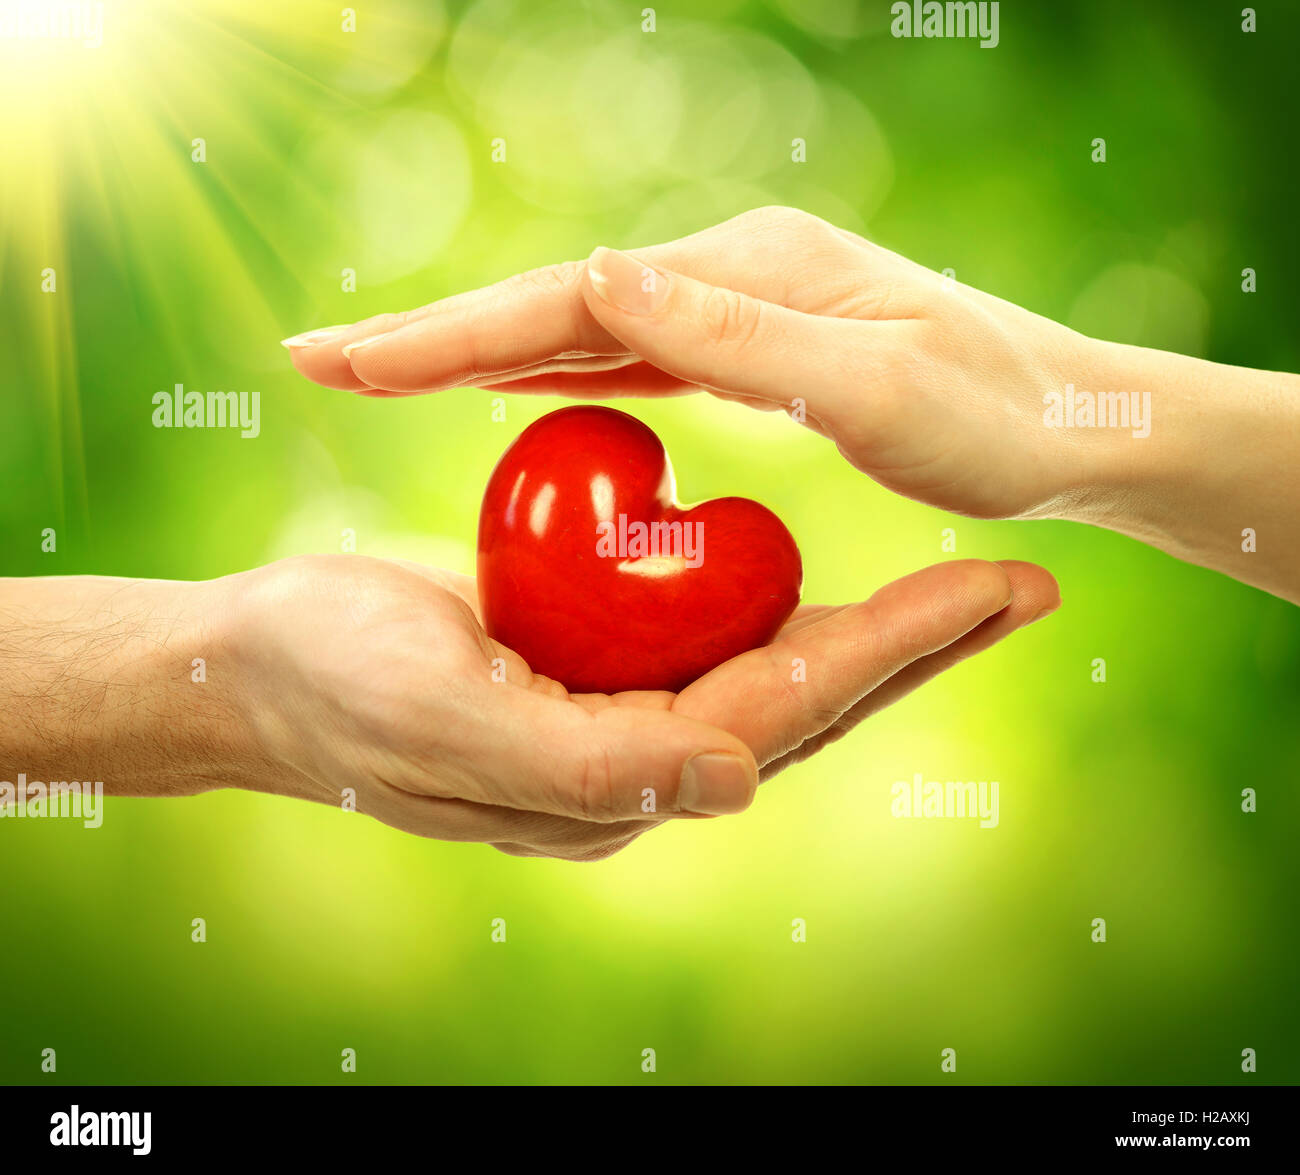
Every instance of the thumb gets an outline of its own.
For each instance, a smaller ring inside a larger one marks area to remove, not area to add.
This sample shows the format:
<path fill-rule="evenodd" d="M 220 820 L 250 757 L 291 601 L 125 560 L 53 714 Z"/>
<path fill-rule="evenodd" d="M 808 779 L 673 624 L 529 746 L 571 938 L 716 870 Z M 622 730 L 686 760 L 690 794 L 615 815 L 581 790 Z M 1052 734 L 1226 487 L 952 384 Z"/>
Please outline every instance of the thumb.
<path fill-rule="evenodd" d="M 806 314 L 723 287 L 714 286 L 659 267 L 652 267 L 632 255 L 601 247 L 588 258 L 583 292 L 589 311 L 605 329 L 650 364 L 688 382 L 787 405 L 808 384 L 810 363 L 833 347 L 843 349 L 848 342 L 846 320 Z"/>
<path fill-rule="evenodd" d="M 601 822 L 681 815 L 723 815 L 741 812 L 753 801 L 759 774 L 751 749 L 738 737 L 706 723 L 667 711 L 615 706 L 591 712 L 571 702 L 544 695 L 520 692 L 509 709 L 497 712 L 492 738 L 478 745 L 470 774 L 477 786 L 465 799 Z"/>

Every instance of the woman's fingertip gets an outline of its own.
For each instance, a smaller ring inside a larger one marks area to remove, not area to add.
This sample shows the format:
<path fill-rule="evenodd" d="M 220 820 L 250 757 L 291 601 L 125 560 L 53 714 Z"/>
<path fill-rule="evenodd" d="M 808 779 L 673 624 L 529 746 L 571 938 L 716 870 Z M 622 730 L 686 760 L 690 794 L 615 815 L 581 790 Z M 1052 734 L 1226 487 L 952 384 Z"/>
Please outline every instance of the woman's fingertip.
<path fill-rule="evenodd" d="M 320 345 L 340 336 L 351 328 L 352 323 L 323 328 L 319 328 L 282 339 L 280 344 L 290 350 L 303 347 Z"/>
<path fill-rule="evenodd" d="M 587 274 L 592 288 L 601 300 L 619 310 L 633 315 L 642 316 L 653 314 L 663 306 L 668 290 L 668 279 L 664 274 L 628 254 L 601 246 L 595 249 L 588 259 Z"/>
<path fill-rule="evenodd" d="M 364 348 L 387 338 L 394 333 L 390 331 L 364 338 L 345 345 L 342 349 L 342 354 L 345 358 L 349 358 L 359 349 Z"/>

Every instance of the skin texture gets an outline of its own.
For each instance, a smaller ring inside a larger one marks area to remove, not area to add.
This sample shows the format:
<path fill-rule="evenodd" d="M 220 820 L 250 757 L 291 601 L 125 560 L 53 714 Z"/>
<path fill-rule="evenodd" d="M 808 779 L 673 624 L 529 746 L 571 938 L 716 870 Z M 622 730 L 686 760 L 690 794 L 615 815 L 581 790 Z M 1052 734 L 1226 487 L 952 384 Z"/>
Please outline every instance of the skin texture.
<path fill-rule="evenodd" d="M 483 634 L 472 579 L 407 563 L 354 556 L 310 556 L 200 583 L 77 577 L 0 580 L 0 709 L 8 718 L 0 735 L 0 779 L 101 780 L 108 795 L 185 795 L 236 786 L 342 806 L 348 788 L 358 810 L 411 833 L 448 840 L 487 842 L 511 854 L 593 861 L 608 856 L 661 822 L 743 810 L 753 800 L 757 783 L 800 761 L 934 676 L 1059 606 L 1053 577 L 1033 564 L 953 561 L 906 576 L 857 605 L 800 608 L 771 645 L 742 654 L 676 692 L 572 695 Z M 706 772 L 711 787 L 688 789 L 683 768 L 694 755 L 725 755 L 733 770 Z M 806 661 L 807 682 L 791 682 L 791 661 Z M 194 658 L 206 663 L 206 682 L 192 681 Z M 505 661 L 505 681 L 493 681 L 493 661 Z M 646 789 L 652 789 L 656 810 L 645 811 Z"/>
<path fill-rule="evenodd" d="M 679 240 L 619 254 L 598 248 L 589 259 L 535 270 L 416 309 L 286 339 L 297 370 L 322 385 L 379 397 L 471 386 L 578 397 L 648 396 L 704 391 L 763 410 L 783 410 L 828 438 L 853 465 L 889 489 L 951 512 L 986 518 L 1060 518 L 1104 526 L 1300 603 L 1300 376 L 1246 369 L 1091 339 L 998 298 L 945 278 L 825 221 L 793 209 L 765 207 Z M 1118 428 L 1048 428 L 1043 398 L 1068 386 L 1096 395 L 1118 392 L 1150 394 L 1153 430 L 1145 439 Z M 1256 550 L 1242 550 L 1245 530 L 1255 532 Z"/>

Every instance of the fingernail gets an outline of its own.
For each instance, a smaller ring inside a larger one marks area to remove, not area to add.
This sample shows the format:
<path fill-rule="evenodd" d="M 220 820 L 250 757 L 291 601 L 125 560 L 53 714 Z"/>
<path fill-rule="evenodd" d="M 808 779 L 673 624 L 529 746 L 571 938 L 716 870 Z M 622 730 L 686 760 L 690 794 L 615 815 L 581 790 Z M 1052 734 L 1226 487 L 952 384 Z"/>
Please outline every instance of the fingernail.
<path fill-rule="evenodd" d="M 386 338 L 394 332 L 390 331 L 364 338 L 353 342 L 347 345 L 342 348 L 342 354 L 345 358 L 350 356 L 358 349 L 379 341 Z"/>
<path fill-rule="evenodd" d="M 1033 624 L 1058 610 L 1060 606 L 1059 601 L 1056 605 L 1042 610 L 1029 621 L 1028 624 Z"/>
<path fill-rule="evenodd" d="M 668 277 L 630 255 L 599 246 L 588 260 L 588 274 L 594 290 L 605 301 L 619 310 L 636 315 L 651 315 L 663 305 L 668 293 Z"/>
<path fill-rule="evenodd" d="M 286 338 L 281 341 L 283 346 L 290 349 L 298 347 L 311 346 L 326 342 L 350 329 L 351 324 L 340 325 L 317 329 Z"/>
<path fill-rule="evenodd" d="M 694 756 L 688 761 L 684 769 L 679 790 L 679 808 L 688 812 L 705 815 L 723 815 L 741 812 L 751 803 L 756 784 L 749 766 L 738 756 L 728 753 L 707 753 Z"/>

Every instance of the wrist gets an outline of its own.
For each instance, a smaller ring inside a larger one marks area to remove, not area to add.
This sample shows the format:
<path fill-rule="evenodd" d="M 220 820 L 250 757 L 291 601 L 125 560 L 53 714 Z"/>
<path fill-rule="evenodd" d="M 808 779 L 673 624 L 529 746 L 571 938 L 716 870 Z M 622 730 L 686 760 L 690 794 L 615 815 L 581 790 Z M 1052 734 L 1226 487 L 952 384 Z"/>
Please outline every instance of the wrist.
<path fill-rule="evenodd" d="M 1060 415 L 1076 471 L 1072 484 L 1061 495 L 1052 516 L 1107 528 L 1152 543 L 1168 537 L 1171 523 L 1182 514 L 1182 499 L 1196 454 L 1203 456 L 1204 439 L 1197 436 L 1198 414 L 1187 410 L 1193 393 L 1195 359 L 1081 336 L 1061 389 Z"/>
<path fill-rule="evenodd" d="M 319 798 L 319 789 L 293 763 L 293 720 L 282 689 L 274 682 L 277 666 L 271 650 L 285 623 L 285 608 L 293 604 L 278 563 L 190 586 L 197 590 L 196 647 L 206 662 L 206 681 L 194 687 L 205 691 L 195 725 L 201 746 L 194 760 L 195 769 L 215 787 L 224 786 L 301 798 Z"/>
<path fill-rule="evenodd" d="M 242 654 L 248 626 L 245 573 L 207 581 L 168 584 L 177 622 L 156 667 L 140 666 L 144 673 L 152 672 L 169 683 L 168 695 L 174 710 L 175 738 L 168 747 L 171 766 L 189 792 L 226 787 L 267 790 L 267 779 L 275 779 L 274 765 L 260 744 L 252 714 L 256 684 L 245 671 Z"/>
<path fill-rule="evenodd" d="M 1142 429 L 1096 428 L 1087 431 L 1109 434 L 1109 443 L 1096 446 L 1095 493 L 1063 516 L 1105 527 L 1154 546 L 1178 558 L 1219 571 L 1294 601 L 1300 591 L 1300 557 L 1289 537 L 1300 531 L 1300 479 L 1294 457 L 1300 438 L 1300 376 L 1227 365 L 1132 345 L 1091 341 L 1090 377 L 1096 390 L 1127 397 L 1130 414 L 1142 413 Z"/>
<path fill-rule="evenodd" d="M 307 604 L 313 581 L 302 573 L 311 559 L 291 558 L 205 583 L 207 622 L 204 639 L 214 658 L 215 670 L 209 681 L 215 688 L 209 715 L 213 746 L 218 747 L 232 786 L 255 791 L 316 800 L 338 798 L 313 777 L 315 766 L 302 735 L 313 731 L 314 724 L 307 716 L 317 684 L 294 672 L 298 641 L 285 641 L 286 633 Z M 318 633 L 307 644 L 314 649 Z"/>

